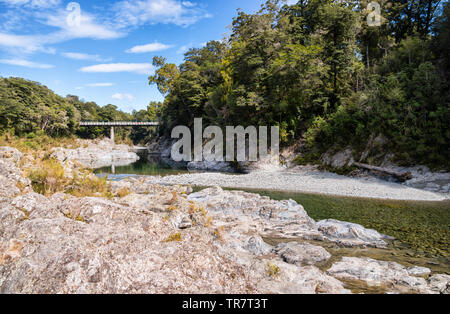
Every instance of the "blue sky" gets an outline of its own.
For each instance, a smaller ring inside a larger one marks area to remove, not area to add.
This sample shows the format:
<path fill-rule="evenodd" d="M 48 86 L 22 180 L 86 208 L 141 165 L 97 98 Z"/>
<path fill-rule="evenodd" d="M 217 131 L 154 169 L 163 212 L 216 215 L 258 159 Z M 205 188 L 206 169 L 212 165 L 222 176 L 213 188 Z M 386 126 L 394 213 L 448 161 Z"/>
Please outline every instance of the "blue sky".
<path fill-rule="evenodd" d="M 258 10 L 265 0 L 155 0 L 81 1 L 75 2 L 59 0 L 0 0 L 0 76 L 5 77 L 16 76 L 40 82 L 61 95 L 74 94 L 87 101 L 93 101 L 102 106 L 111 103 L 126 111 L 145 109 L 151 100 L 163 100 L 155 86 L 149 87 L 147 78 L 154 70 L 151 64 L 153 56 L 161 55 L 167 58 L 169 62 L 179 64 L 183 61 L 183 54 L 189 47 L 199 47 L 207 41 L 222 39 L 238 8 L 250 13 Z"/>

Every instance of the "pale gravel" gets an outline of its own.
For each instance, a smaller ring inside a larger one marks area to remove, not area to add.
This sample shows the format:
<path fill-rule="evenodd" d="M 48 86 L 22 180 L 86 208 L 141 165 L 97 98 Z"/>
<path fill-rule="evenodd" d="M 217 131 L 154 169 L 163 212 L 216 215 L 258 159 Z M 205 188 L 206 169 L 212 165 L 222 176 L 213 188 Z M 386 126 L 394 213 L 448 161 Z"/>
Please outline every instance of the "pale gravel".
<path fill-rule="evenodd" d="M 314 170 L 310 171 L 286 171 L 268 172 L 254 172 L 243 175 L 216 173 L 193 173 L 162 177 L 152 177 L 152 182 L 160 184 L 174 185 L 178 184 L 204 187 L 209 186 L 219 186 L 223 188 L 275 190 L 280 191 L 314 193 L 330 195 L 357 197 L 380 199 L 427 201 L 442 201 L 449 198 L 446 194 L 436 193 L 406 186 L 401 184 L 379 180 L 374 178 L 352 178 L 331 173 L 318 171 Z"/>

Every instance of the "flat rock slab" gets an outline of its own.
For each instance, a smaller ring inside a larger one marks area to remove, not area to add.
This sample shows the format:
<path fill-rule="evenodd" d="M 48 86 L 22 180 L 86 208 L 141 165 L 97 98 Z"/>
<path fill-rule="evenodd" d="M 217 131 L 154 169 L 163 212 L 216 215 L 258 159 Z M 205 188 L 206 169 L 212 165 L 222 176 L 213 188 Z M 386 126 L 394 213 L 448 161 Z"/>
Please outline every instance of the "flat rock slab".
<path fill-rule="evenodd" d="M 291 242 L 289 243 L 282 243 L 275 247 L 274 251 L 286 262 L 290 264 L 301 265 L 311 265 L 328 260 L 332 255 L 323 248 L 323 247 L 312 245 L 308 243 L 303 243 Z"/>
<path fill-rule="evenodd" d="M 317 223 L 319 231 L 324 235 L 326 239 L 341 245 L 350 247 L 354 246 L 373 247 L 386 247 L 385 239 L 394 239 L 379 233 L 375 230 L 365 228 L 358 224 L 357 224 L 330 219 L 320 221 Z"/>
<path fill-rule="evenodd" d="M 380 261 L 368 258 L 343 257 L 341 261 L 333 264 L 331 268 L 326 273 L 338 279 L 351 280 L 357 280 L 365 282 L 370 286 L 378 286 L 385 287 L 389 293 L 422 293 L 426 294 L 439 293 L 448 293 L 450 284 L 450 276 L 446 275 L 436 275 L 426 279 L 412 274 L 417 273 L 422 275 L 425 270 L 424 268 L 419 272 L 414 271 L 394 262 Z"/>

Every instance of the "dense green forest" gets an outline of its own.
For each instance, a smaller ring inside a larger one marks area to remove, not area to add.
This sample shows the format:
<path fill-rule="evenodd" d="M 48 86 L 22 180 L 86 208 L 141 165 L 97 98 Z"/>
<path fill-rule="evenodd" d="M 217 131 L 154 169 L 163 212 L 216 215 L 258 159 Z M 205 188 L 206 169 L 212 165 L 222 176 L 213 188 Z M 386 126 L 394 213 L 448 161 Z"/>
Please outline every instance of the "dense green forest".
<path fill-rule="evenodd" d="M 135 111 L 130 114 L 120 111 L 116 106 L 109 104 L 102 108 L 93 102 L 83 102 L 77 96 L 69 95 L 64 98 L 38 83 L 19 78 L 0 78 L 0 134 L 5 133 L 22 137 L 33 138 L 37 136 L 48 135 L 55 137 L 71 136 L 75 135 L 84 138 L 95 138 L 103 136 L 109 136 L 109 128 L 101 127 L 89 128 L 79 127 L 79 121 L 154 121 L 160 104 L 153 102 L 148 106 L 147 110 Z M 151 128 L 120 128 L 116 130 L 118 138 L 130 139 L 137 143 L 145 143 L 149 141 L 155 130 Z"/>
<path fill-rule="evenodd" d="M 450 169 L 450 92 L 450 3 L 437 0 L 418 0 L 378 1 L 381 6 L 382 24 L 378 27 L 368 26 L 367 0 L 300 0 L 297 4 L 287 5 L 282 0 L 268 0 L 255 15 L 239 11 L 230 26 L 230 33 L 221 41 L 210 41 L 202 48 L 191 49 L 185 55 L 185 61 L 180 65 L 166 63 L 165 57 L 156 57 L 152 60 L 157 72 L 148 79 L 165 97 L 164 104 L 151 102 L 147 109 L 129 114 L 122 112 L 112 105 L 101 107 L 94 103 L 82 101 L 76 96 L 61 97 L 38 83 L 18 78 L 0 78 L 0 132 L 23 137 L 33 137 L 44 133 L 53 136 L 77 136 L 89 138 L 107 135 L 109 131 L 105 128 L 80 128 L 80 120 L 160 120 L 162 134 L 168 136 L 175 125 L 192 126 L 195 117 L 203 117 L 205 125 L 280 125 L 281 143 L 286 146 L 295 144 L 298 148 L 299 162 L 317 162 L 324 152 L 351 147 L 356 156 L 365 150 L 368 142 L 380 137 L 385 138 L 381 153 L 395 153 L 395 161 L 401 164 L 425 164 L 440 168 Z M 131 139 L 136 143 L 146 143 L 155 130 L 142 128 L 134 129 L 120 128 L 118 136 Z M 374 156 L 366 156 L 365 162 L 377 163 L 384 157 L 378 153 Z"/>
<path fill-rule="evenodd" d="M 403 164 L 422 163 L 449 169 L 450 143 L 450 95 L 449 91 L 450 43 L 450 5 L 437 0 L 381 1 L 382 26 L 370 27 L 367 22 L 367 6 L 370 1 L 332 0 L 300 0 L 296 5 L 286 5 L 284 1 L 269 0 L 257 14 L 238 13 L 232 22 L 230 35 L 224 41 L 211 41 L 205 47 L 188 51 L 185 55 L 185 62 L 179 66 L 167 63 L 163 57 L 155 57 L 153 62 L 157 69 L 156 74 L 148 79 L 167 97 L 160 112 L 165 134 L 170 135 L 170 130 L 177 125 L 192 126 L 194 117 L 204 117 L 204 124 L 221 125 L 279 125 L 281 130 L 281 140 L 284 145 L 299 144 L 303 161 L 317 161 L 320 155 L 330 149 L 338 150 L 350 145 L 357 154 L 363 151 L 369 140 L 382 135 L 388 142 L 382 151 L 395 153 L 396 161 Z"/>

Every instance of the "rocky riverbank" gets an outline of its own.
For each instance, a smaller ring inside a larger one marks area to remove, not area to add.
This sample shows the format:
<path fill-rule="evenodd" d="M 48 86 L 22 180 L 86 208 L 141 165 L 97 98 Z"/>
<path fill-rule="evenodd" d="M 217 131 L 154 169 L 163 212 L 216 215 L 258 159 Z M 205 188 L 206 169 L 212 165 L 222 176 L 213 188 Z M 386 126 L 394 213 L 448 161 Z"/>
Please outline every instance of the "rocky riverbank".
<path fill-rule="evenodd" d="M 78 197 L 62 193 L 45 196 L 33 192 L 29 181 L 21 170 L 23 155 L 14 149 L 2 148 L 0 156 L 0 255 L 0 293 L 347 293 L 351 292 L 345 283 L 347 279 L 356 279 L 371 285 L 387 286 L 386 292 L 449 293 L 450 275 L 432 274 L 426 269 L 410 269 L 383 261 L 358 259 L 343 259 L 325 270 L 316 266 L 332 257 L 322 246 L 308 243 L 333 243 L 338 246 L 385 247 L 389 241 L 388 237 L 358 225 L 332 220 L 317 222 L 310 218 L 301 206 L 294 201 L 276 201 L 250 193 L 225 191 L 218 187 L 191 194 L 192 188 L 180 185 L 164 186 L 153 183 L 150 178 L 130 179 L 109 183 L 110 196 L 106 198 L 96 197 Z M 286 239 L 289 243 L 272 246 L 263 241 L 265 237 Z"/>
<path fill-rule="evenodd" d="M 80 163 L 82 167 L 95 169 L 96 168 L 106 167 L 112 165 L 119 166 L 128 165 L 139 160 L 139 156 L 134 152 L 133 147 L 126 145 L 116 145 L 111 140 L 104 138 L 106 139 L 93 141 L 89 140 L 78 140 L 79 147 L 74 149 L 60 148 L 55 148 L 53 151 L 52 156 L 63 163 L 68 162 L 76 162 Z"/>

